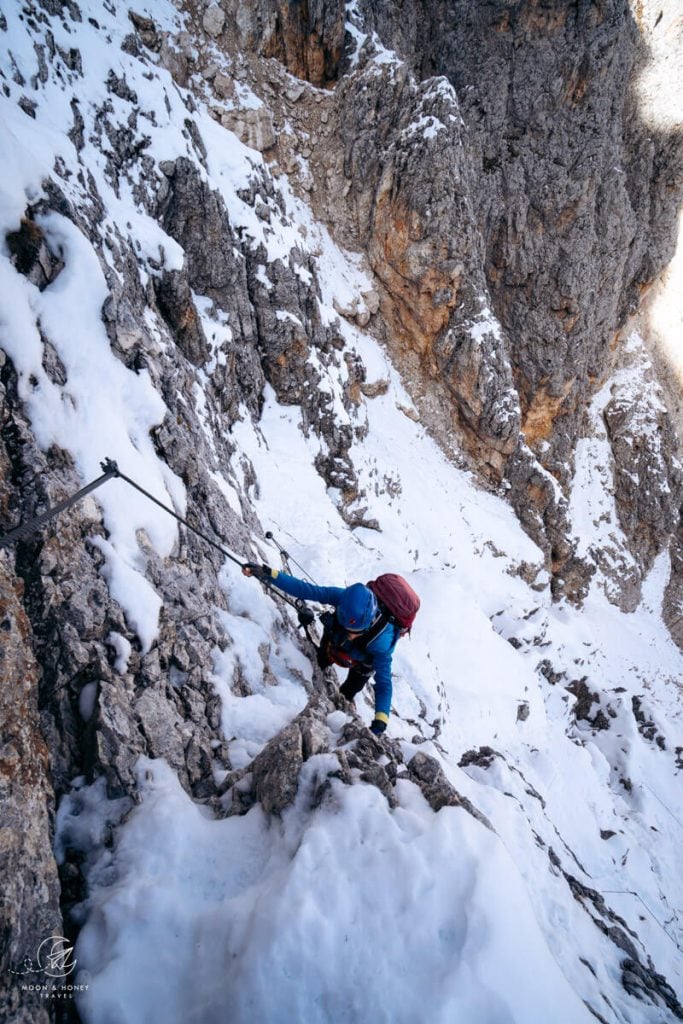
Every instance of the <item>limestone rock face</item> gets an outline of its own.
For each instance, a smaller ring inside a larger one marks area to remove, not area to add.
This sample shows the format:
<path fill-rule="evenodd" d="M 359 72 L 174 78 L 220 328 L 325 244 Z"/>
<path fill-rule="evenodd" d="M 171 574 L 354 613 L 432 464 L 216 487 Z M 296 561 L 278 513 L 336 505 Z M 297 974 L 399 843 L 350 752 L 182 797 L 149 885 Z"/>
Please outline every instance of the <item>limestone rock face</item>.
<path fill-rule="evenodd" d="M 317 87 L 336 81 L 343 58 L 345 29 L 344 22 L 345 7 L 344 0 L 310 0 L 304 3 L 290 3 L 285 0 L 261 0 L 256 4 L 236 4 L 231 2 L 245 48 L 257 51 L 267 58 L 275 58 L 281 61 L 292 75 L 305 79 Z"/>
<path fill-rule="evenodd" d="M 219 4 L 215 3 L 211 3 L 207 8 L 202 19 L 202 24 L 205 31 L 214 38 L 220 36 L 225 24 L 225 12 Z"/>
<path fill-rule="evenodd" d="M 621 524 L 639 562 L 647 569 L 677 526 L 682 489 L 681 472 L 672 457 L 674 446 L 671 424 L 664 407 L 655 396 L 653 401 L 645 394 L 637 396 L 614 385 L 612 397 L 603 413 L 615 461 L 615 496 Z"/>
<path fill-rule="evenodd" d="M 293 151 L 290 135 L 279 144 L 278 158 L 308 194 L 313 208 L 343 244 L 365 253 L 375 277 L 375 287 L 338 312 L 362 326 L 368 325 L 384 340 L 413 387 L 413 394 L 429 426 L 447 448 L 456 432 L 485 474 L 500 480 L 506 458 L 515 450 L 521 417 L 504 332 L 494 314 L 484 273 L 484 249 L 471 204 L 471 168 L 457 95 L 445 79 L 421 83 L 403 61 L 386 59 L 370 43 L 364 47 L 354 70 L 344 76 L 331 96 L 284 89 L 286 115 L 310 144 Z M 299 170 L 302 155 L 306 160 L 305 171 Z"/>
<path fill-rule="evenodd" d="M 445 806 L 461 806 L 484 824 L 487 828 L 492 829 L 491 824 L 482 813 L 477 810 L 467 798 L 462 797 L 448 781 L 437 760 L 419 751 L 411 760 L 408 767 L 409 776 L 416 781 L 430 805 L 436 812 Z"/>
<path fill-rule="evenodd" d="M 672 568 L 670 579 L 666 589 L 663 610 L 664 619 L 673 638 L 679 647 L 683 650 L 683 526 L 680 522 L 670 549 Z"/>
<path fill-rule="evenodd" d="M 220 119 L 222 125 L 235 133 L 244 144 L 263 153 L 267 153 L 272 150 L 276 143 L 277 138 L 272 121 L 267 111 L 263 108 L 235 112 L 229 111 L 221 113 Z"/>
<path fill-rule="evenodd" d="M 664 594 L 663 615 L 674 640 L 681 646 L 680 620 L 683 609 L 683 568 L 680 557 L 683 534 L 681 511 L 683 504 L 683 470 L 676 456 L 677 446 L 671 418 L 664 403 L 662 390 L 648 366 L 640 391 L 636 394 L 632 386 L 624 386 L 618 376 L 612 387 L 610 400 L 604 409 L 604 420 L 614 459 L 615 500 L 619 521 L 642 578 L 649 572 L 657 556 L 668 548 L 671 565 L 670 577 Z"/>
<path fill-rule="evenodd" d="M 41 729 L 39 702 L 40 671 L 33 654 L 31 626 L 23 606 L 23 588 L 13 572 L 9 556 L 3 550 L 0 554 L 0 721 L 2 729 L 2 747 L 0 751 L 0 799 L 2 806 L 2 829 L 0 833 L 0 870 L 3 881 L 0 903 L 0 922 L 4 940 L 0 960 L 0 1006 L 3 1018 L 24 1024 L 48 1022 L 50 1017 L 39 992 L 27 995 L 21 991 L 21 983 L 35 979 L 23 973 L 25 960 L 35 962 L 40 941 L 50 936 L 63 934 L 59 881 L 51 843 L 55 804 L 51 780 L 50 752 Z M 1 456 L 0 508 L 8 501 L 10 464 Z"/>
<path fill-rule="evenodd" d="M 382 289 L 381 307 L 391 345 L 406 364 L 417 365 L 423 378 L 444 383 L 466 432 L 494 466 L 514 450 L 521 420 L 504 335 L 490 311 L 480 236 L 471 205 L 471 168 L 465 145 L 464 126 L 455 93 L 443 78 L 420 84 L 404 64 L 377 64 L 371 57 L 365 69 L 348 77 L 339 88 L 340 125 L 350 218 Z"/>
<path fill-rule="evenodd" d="M 568 502 L 554 476 L 542 466 L 526 443 L 521 442 L 506 466 L 507 478 L 510 484 L 510 497 L 521 523 L 544 551 L 551 574 L 551 589 L 556 598 L 565 597 L 573 603 L 580 604 L 586 595 L 595 567 L 578 556 L 572 535 Z"/>
<path fill-rule="evenodd" d="M 390 5 L 361 4 L 368 25 L 410 61 L 420 77 L 444 74 L 455 88 L 466 127 L 474 187 L 471 196 L 486 252 L 486 276 L 497 315 L 508 334 L 527 443 L 550 442 L 542 461 L 561 480 L 566 480 L 583 404 L 594 380 L 604 378 L 614 335 L 638 303 L 640 293 L 672 255 L 676 195 L 680 195 L 683 156 L 679 142 L 641 121 L 632 86 L 646 51 L 627 0 L 549 9 L 529 0 L 511 7 L 496 0 L 474 5 L 461 0 L 404 5 L 400 14 Z"/>

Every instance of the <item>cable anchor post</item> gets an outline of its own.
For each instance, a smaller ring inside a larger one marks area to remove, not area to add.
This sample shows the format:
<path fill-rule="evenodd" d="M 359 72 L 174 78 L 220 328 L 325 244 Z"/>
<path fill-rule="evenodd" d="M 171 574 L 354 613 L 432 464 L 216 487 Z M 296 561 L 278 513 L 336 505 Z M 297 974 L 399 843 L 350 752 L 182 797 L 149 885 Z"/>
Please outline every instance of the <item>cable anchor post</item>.
<path fill-rule="evenodd" d="M 110 458 L 106 458 L 100 462 L 100 466 L 105 474 L 109 474 L 116 477 L 120 477 L 121 474 L 116 461 Z"/>
<path fill-rule="evenodd" d="M 272 531 L 269 530 L 265 532 L 266 540 L 272 541 L 277 548 L 286 571 L 291 574 L 292 571 L 289 562 L 289 553 L 284 549 L 273 535 Z"/>
<path fill-rule="evenodd" d="M 265 540 L 270 540 L 276 546 L 286 568 L 287 572 L 293 575 L 290 564 L 290 560 L 304 575 L 312 584 L 317 585 L 315 580 L 305 568 L 284 549 L 271 530 L 265 532 Z"/>

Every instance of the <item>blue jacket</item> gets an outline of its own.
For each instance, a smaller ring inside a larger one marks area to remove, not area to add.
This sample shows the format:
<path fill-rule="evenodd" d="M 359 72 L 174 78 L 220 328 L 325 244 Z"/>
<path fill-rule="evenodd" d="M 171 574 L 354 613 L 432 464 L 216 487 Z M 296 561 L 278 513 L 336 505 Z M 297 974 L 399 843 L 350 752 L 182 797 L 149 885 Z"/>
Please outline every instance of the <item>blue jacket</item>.
<path fill-rule="evenodd" d="M 392 694 L 392 655 L 400 634 L 399 629 L 389 622 L 367 647 L 354 648 L 353 643 L 343 649 L 354 659 L 362 663 L 371 665 L 375 676 L 375 714 L 388 717 L 390 713 Z M 306 601 L 310 600 L 337 608 L 346 588 L 317 586 L 279 571 L 277 576 L 272 579 L 272 584 L 291 596 Z"/>

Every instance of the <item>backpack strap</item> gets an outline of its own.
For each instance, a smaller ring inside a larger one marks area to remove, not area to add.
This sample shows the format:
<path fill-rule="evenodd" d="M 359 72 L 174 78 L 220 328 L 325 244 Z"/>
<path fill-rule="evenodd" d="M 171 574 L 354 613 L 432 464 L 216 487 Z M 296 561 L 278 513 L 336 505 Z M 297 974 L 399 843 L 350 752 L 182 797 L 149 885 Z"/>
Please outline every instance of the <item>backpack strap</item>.
<path fill-rule="evenodd" d="M 353 639 L 353 646 L 364 651 L 380 634 L 388 624 L 393 624 L 398 628 L 394 618 L 384 606 L 380 605 L 380 615 L 370 628 L 364 633 Z M 338 644 L 341 639 L 341 634 L 347 637 L 349 633 L 340 626 L 333 612 L 326 612 L 319 616 L 332 649 L 335 649 L 335 637 Z"/>
<path fill-rule="evenodd" d="M 380 615 L 373 625 L 364 633 L 354 640 L 354 644 L 359 647 L 366 649 L 379 635 L 388 624 L 392 622 L 392 617 L 385 608 L 380 607 Z"/>

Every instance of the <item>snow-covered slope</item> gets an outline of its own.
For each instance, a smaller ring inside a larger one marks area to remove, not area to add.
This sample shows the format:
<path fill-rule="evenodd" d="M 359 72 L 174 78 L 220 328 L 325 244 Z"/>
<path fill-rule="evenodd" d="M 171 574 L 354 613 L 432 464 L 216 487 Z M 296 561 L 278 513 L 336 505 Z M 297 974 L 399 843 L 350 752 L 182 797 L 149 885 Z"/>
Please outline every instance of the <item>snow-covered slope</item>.
<path fill-rule="evenodd" d="M 83 483 L 95 477 L 105 455 L 182 515 L 189 509 L 185 485 L 159 455 L 150 435 L 170 414 L 157 367 L 177 355 L 152 307 L 140 329 L 147 338 L 146 367 L 128 367 L 113 350 L 100 313 L 119 265 L 106 265 L 109 239 L 124 238 L 137 254 L 140 285 L 183 266 L 184 253 L 149 213 L 149 183 L 162 181 L 159 163 L 187 156 L 222 199 L 243 245 L 264 248 L 263 283 L 272 286 L 269 265 L 295 258 L 321 323 L 338 331 L 345 359 L 312 350 L 307 354 L 330 420 L 353 437 L 348 453 L 358 484 L 352 529 L 347 499 L 316 469 L 331 451 L 300 404 L 282 404 L 267 383 L 258 419 L 242 404 L 237 422 L 225 422 L 209 382 L 240 332 L 204 295 L 192 296 L 212 352 L 181 398 L 198 422 L 202 451 L 213 453 L 210 473 L 231 515 L 251 517 L 253 547 L 236 554 L 280 565 L 269 530 L 318 583 L 344 585 L 391 570 L 404 574 L 423 600 L 413 634 L 396 649 L 391 733 L 407 762 L 419 751 L 436 758 L 451 784 L 491 822 L 492 830 L 458 806 L 433 811 L 413 780 L 398 777 L 392 805 L 372 782 L 337 778 L 347 714 L 335 709 L 325 719 L 324 751 L 305 760 L 294 804 L 273 816 L 257 805 L 238 817 L 192 800 L 163 758 L 138 760 L 139 803 L 105 790 L 103 776 L 76 779 L 57 810 L 57 861 L 75 849 L 85 861 L 88 887 L 76 950 L 77 1012 L 91 1024 L 158 1022 L 415 1021 L 534 1024 L 599 1020 L 632 1024 L 678 1020 L 683 996 L 682 658 L 661 619 L 669 568 L 666 554 L 657 558 L 635 611 L 622 613 L 607 598 L 616 559 L 628 571 L 628 549 L 608 496 L 610 467 L 598 413 L 611 384 L 596 399 L 593 434 L 580 445 L 571 509 L 581 549 L 600 551 L 599 570 L 583 608 L 553 602 L 541 555 L 501 496 L 485 492 L 431 441 L 386 354 L 367 330 L 338 313 L 373 288 L 362 258 L 341 250 L 290 186 L 184 91 L 150 52 L 142 59 L 121 46 L 131 29 L 123 7 L 93 0 L 77 19 L 72 9 L 7 9 L 2 16 L 2 238 L 18 230 L 28 204 L 39 203 L 51 175 L 91 233 L 56 208 L 35 217 L 50 250 L 65 266 L 42 291 L 19 272 L 5 240 L 0 257 L 0 346 L 17 371 L 18 392 L 40 449 L 69 451 Z M 213 609 L 220 626 L 211 660 L 201 667 L 203 686 L 220 697 L 220 726 L 231 770 L 243 769 L 311 698 L 310 648 L 294 639 L 296 617 L 227 560 L 218 577 L 223 602 Z M 92 542 L 104 557 L 101 572 L 144 656 L 158 643 L 164 593 L 149 580 L 148 561 L 177 558 L 181 539 L 173 519 L 119 481 L 97 491 L 106 533 Z M 114 181 L 101 129 L 103 104 L 108 105 L 109 135 L 128 126 L 130 162 Z M 173 5 L 159 2 L 136 9 L 176 35 L 186 26 Z M 350 401 L 351 367 L 361 365 L 370 384 Z M 130 639 L 113 640 L 120 676 L 127 671 Z M 614 383 L 640 387 L 638 360 Z M 112 74 L 135 94 L 136 122 L 125 89 L 106 89 Z M 93 692 L 83 688 L 82 717 L 90 718 Z M 74 143 L 74 102 L 81 119 L 82 146 Z M 372 720 L 369 696 L 356 700 L 365 722 Z M 218 786 L 228 773 L 217 759 L 212 769 Z M 62 373 L 47 372 L 48 345 Z M 245 92 L 245 109 L 262 102 Z"/>
<path fill-rule="evenodd" d="M 87 1020 L 126 1019 L 269 1020 L 435 1020 L 589 1021 L 585 1000 L 607 1020 L 668 1020 L 662 1005 L 639 1008 L 619 987 L 620 964 L 626 955 L 590 918 L 611 927 L 610 909 L 625 922 L 636 948 L 652 956 L 656 969 L 680 988 L 680 784 L 673 746 L 681 742 L 680 657 L 657 614 L 667 567 L 653 569 L 644 604 L 632 616 L 617 612 L 596 587 L 582 612 L 550 605 L 547 590 L 533 591 L 514 571 L 537 554 L 503 502 L 480 492 L 466 475 L 454 471 L 416 425 L 396 408 L 406 398 L 389 366 L 382 365 L 390 390 L 367 405 L 368 431 L 353 460 L 369 482 L 390 464 L 400 496 L 369 495 L 369 512 L 380 520 L 380 532 L 346 529 L 312 465 L 315 449 L 301 433 L 298 413 L 269 400 L 257 428 L 245 422 L 232 433 L 255 467 L 261 493 L 256 505 L 261 521 L 320 582 L 350 582 L 400 567 L 424 600 L 413 636 L 397 649 L 391 734 L 402 739 L 406 758 L 419 749 L 439 758 L 450 780 L 493 822 L 496 837 L 458 808 L 433 813 L 413 783 L 398 782 L 393 812 L 375 788 L 361 782 L 350 790 L 338 781 L 323 806 L 311 809 L 311 793 L 337 763 L 326 753 L 307 761 L 296 803 L 279 821 L 268 821 L 258 806 L 238 820 L 208 821 L 162 763 L 141 764 L 142 805 L 126 823 L 116 855 L 118 881 L 97 884 L 77 952 L 93 974 L 84 1008 Z M 273 628 L 269 597 L 255 598 L 257 585 L 229 566 L 224 577 L 236 618 L 227 626 L 234 642 L 228 657 L 218 654 L 211 679 L 223 699 L 223 722 L 234 766 L 247 765 L 270 736 L 304 705 L 306 692 L 293 686 L 272 650 L 267 677 L 253 670 Z M 576 719 L 567 684 L 577 679 L 601 695 L 606 731 Z M 229 692 L 236 658 L 251 681 L 254 696 L 236 697 Z M 657 731 L 647 740 L 631 708 L 636 696 Z M 346 717 L 338 710 L 327 719 L 333 742 Z M 567 876 L 594 893 L 577 903 Z M 491 751 L 459 767 L 463 753 L 483 747 Z M 379 364 L 383 357 L 366 340 L 359 350 Z M 263 545 L 260 554 L 278 565 L 275 553 Z"/>

